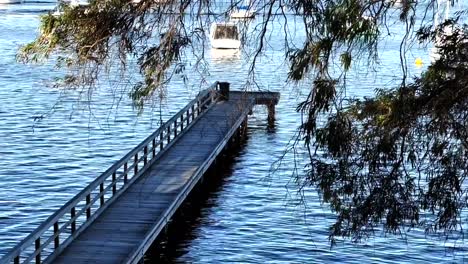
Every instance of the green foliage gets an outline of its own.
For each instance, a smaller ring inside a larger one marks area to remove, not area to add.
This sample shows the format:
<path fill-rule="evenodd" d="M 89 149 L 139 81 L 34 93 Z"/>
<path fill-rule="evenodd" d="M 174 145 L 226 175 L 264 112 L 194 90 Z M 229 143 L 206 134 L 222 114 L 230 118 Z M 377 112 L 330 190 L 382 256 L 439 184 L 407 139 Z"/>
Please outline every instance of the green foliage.
<path fill-rule="evenodd" d="M 340 61 L 345 71 L 348 71 L 350 69 L 352 60 L 351 54 L 347 52 L 340 54 Z"/>
<path fill-rule="evenodd" d="M 429 67 L 426 73 L 409 85 L 404 85 L 394 90 L 383 90 L 377 93 L 377 97 L 358 100 L 330 115 L 325 125 L 315 128 L 303 127 L 304 137 L 317 147 L 312 154 L 307 179 L 321 190 L 324 201 L 329 203 L 338 216 L 336 223 L 331 228 L 330 238 L 335 242 L 335 237 L 345 236 L 357 241 L 372 234 L 374 227 L 382 224 L 387 232 L 399 233 L 408 228 L 421 227 L 430 232 L 441 232 L 446 234 L 462 230 L 464 223 L 462 212 L 468 206 L 464 181 L 468 171 L 468 60 L 468 31 L 466 27 L 459 27 L 452 31 L 452 35 L 443 37 L 444 41 L 440 46 L 441 58 Z M 313 100 L 309 105 L 312 110 L 321 110 Z M 432 34 L 443 34 L 441 28 Z M 322 89 L 315 85 L 314 89 Z"/>

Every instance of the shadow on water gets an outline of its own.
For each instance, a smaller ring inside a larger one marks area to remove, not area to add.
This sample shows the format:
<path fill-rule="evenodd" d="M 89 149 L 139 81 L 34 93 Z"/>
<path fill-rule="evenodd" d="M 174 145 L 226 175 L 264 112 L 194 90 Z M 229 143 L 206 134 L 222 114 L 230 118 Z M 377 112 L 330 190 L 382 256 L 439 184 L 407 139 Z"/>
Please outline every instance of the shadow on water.
<path fill-rule="evenodd" d="M 216 162 L 216 164 L 209 169 L 202 180 L 196 186 L 175 214 L 164 231 L 159 236 L 146 253 L 144 257 L 144 263 L 172 263 L 177 262 L 177 259 L 188 252 L 187 248 L 190 243 L 196 236 L 196 230 L 206 218 L 205 212 L 211 208 L 216 207 L 218 202 L 217 198 L 224 188 L 226 180 L 232 175 L 234 162 L 246 145 L 249 137 L 247 136 L 239 145 L 228 148 Z"/>

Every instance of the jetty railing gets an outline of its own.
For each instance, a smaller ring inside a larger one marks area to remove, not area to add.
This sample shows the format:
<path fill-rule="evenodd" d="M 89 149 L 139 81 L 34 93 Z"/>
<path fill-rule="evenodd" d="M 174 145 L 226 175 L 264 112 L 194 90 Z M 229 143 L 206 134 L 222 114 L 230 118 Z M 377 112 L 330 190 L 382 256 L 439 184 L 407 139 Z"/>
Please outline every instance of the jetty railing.
<path fill-rule="evenodd" d="M 142 174 L 156 159 L 160 155 L 201 116 L 222 96 L 218 91 L 220 86 L 217 81 L 209 88 L 200 92 L 195 99 L 189 102 L 186 106 L 137 146 L 103 173 L 44 222 L 8 253 L 0 259 L 0 264 L 14 263 L 14 264 L 35 262 L 37 264 L 48 261 L 57 255 L 76 237 L 88 226 Z"/>

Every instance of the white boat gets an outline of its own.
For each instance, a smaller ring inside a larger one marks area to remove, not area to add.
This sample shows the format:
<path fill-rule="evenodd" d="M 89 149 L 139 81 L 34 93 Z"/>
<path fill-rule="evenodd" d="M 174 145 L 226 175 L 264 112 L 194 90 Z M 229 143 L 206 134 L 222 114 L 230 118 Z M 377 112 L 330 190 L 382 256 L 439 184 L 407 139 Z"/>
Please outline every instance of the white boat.
<path fill-rule="evenodd" d="M 22 3 L 22 0 L 0 0 L 0 4 L 17 4 Z"/>
<path fill-rule="evenodd" d="M 255 16 L 255 12 L 251 11 L 249 8 L 249 6 L 241 6 L 235 9 L 234 9 L 230 16 L 233 19 L 245 19 L 254 18 Z"/>
<path fill-rule="evenodd" d="M 210 39 L 212 47 L 218 49 L 239 49 L 241 45 L 240 39 L 239 32 L 237 25 L 231 22 L 227 22 L 217 23 L 216 22 L 212 24 L 210 31 Z"/>

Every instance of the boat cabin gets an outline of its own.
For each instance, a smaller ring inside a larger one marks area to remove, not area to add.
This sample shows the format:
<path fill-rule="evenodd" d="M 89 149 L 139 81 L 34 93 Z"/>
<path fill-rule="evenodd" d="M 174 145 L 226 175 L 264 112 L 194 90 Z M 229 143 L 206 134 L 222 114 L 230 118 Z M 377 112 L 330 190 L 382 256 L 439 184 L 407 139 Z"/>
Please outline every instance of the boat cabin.
<path fill-rule="evenodd" d="M 237 25 L 233 23 L 226 22 L 224 23 L 214 23 L 211 28 L 211 43 L 213 48 L 226 49 L 236 49 L 240 48 L 240 40 L 239 31 Z"/>

